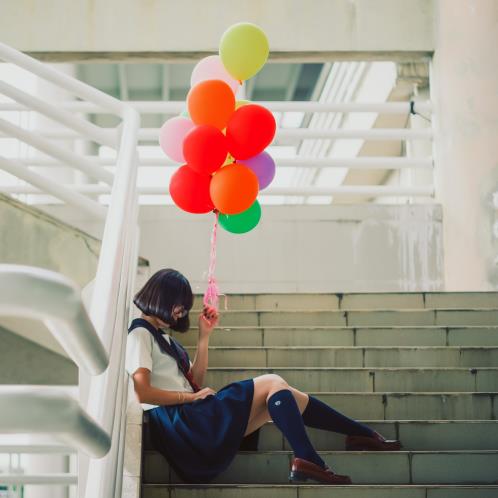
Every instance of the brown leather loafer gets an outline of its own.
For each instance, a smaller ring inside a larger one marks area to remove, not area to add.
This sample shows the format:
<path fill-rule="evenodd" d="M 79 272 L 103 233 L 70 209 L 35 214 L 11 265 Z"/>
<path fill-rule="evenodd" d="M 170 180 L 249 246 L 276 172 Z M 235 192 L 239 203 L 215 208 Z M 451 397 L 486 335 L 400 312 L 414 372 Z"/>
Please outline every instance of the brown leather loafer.
<path fill-rule="evenodd" d="M 306 481 L 310 479 L 317 481 L 321 483 L 342 485 L 347 484 L 353 484 L 349 476 L 335 474 L 327 465 L 325 469 L 314 463 L 297 457 L 292 459 L 292 466 L 289 478 L 289 482 L 294 483 L 298 483 Z"/>
<path fill-rule="evenodd" d="M 347 451 L 399 451 L 402 447 L 400 440 L 388 440 L 378 433 L 374 431 L 374 436 L 371 437 L 367 436 L 347 436 L 345 442 Z"/>

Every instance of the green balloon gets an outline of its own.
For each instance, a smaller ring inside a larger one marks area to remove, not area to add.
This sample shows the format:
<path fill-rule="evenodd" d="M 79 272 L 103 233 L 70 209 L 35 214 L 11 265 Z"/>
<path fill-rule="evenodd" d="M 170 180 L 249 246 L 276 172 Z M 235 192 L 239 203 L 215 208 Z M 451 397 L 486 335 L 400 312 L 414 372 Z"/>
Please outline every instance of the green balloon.
<path fill-rule="evenodd" d="M 190 118 L 190 115 L 187 109 L 183 110 L 180 114 L 180 116 L 188 118 Z"/>
<path fill-rule="evenodd" d="M 219 214 L 219 223 L 226 231 L 238 234 L 247 233 L 258 225 L 261 217 L 261 207 L 257 199 L 250 208 L 243 212 L 235 215 Z"/>
<path fill-rule="evenodd" d="M 224 33 L 220 42 L 219 51 L 220 57 L 225 68 L 235 79 L 242 81 L 249 79 L 257 73 L 264 65 L 269 55 L 269 45 L 268 40 L 263 30 L 256 25 L 251 23 L 239 23 L 232 26 Z"/>

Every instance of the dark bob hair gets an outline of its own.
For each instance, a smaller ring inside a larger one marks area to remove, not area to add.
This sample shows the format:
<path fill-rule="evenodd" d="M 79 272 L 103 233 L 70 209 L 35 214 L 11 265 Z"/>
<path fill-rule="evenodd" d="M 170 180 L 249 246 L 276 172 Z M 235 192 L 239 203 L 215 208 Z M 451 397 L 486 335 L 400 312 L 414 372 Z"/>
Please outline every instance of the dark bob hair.
<path fill-rule="evenodd" d="M 186 311 L 190 311 L 193 305 L 193 293 L 189 282 L 186 277 L 179 272 L 173 269 L 167 268 L 158 271 L 153 275 L 149 279 L 139 292 L 134 297 L 133 302 L 145 315 L 157 317 L 169 325 L 172 330 L 180 332 L 187 332 L 190 326 L 189 314 L 182 318 L 175 320 L 171 315 L 173 307 L 179 305 L 183 305 Z"/>

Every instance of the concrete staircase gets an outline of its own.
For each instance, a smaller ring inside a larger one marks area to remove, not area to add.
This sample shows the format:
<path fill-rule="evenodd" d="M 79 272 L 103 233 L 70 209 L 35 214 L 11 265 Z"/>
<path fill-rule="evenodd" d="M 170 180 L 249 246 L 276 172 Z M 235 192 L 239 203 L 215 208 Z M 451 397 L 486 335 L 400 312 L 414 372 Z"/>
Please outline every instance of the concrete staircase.
<path fill-rule="evenodd" d="M 211 336 L 206 386 L 218 389 L 230 382 L 270 372 L 278 373 L 292 385 L 319 398 L 349 416 L 365 422 L 386 436 L 400 438 L 404 445 L 404 452 L 344 452 L 344 435 L 307 428 L 312 441 L 322 457 L 335 471 L 352 477 L 354 486 L 289 485 L 288 478 L 291 449 L 279 430 L 270 422 L 261 429 L 258 452 L 239 452 L 229 468 L 210 484 L 192 485 L 183 483 L 160 454 L 153 449 L 145 423 L 142 463 L 142 498 L 176 497 L 305 498 L 309 497 L 484 498 L 498 497 L 498 297 L 498 293 L 377 293 L 337 295 L 235 295 L 229 297 L 229 311 L 223 311 L 219 327 Z M 194 359 L 197 335 L 195 330 L 177 336 Z M 192 324 L 196 323 L 196 313 L 192 312 Z M 194 309 L 201 307 L 198 297 Z"/>

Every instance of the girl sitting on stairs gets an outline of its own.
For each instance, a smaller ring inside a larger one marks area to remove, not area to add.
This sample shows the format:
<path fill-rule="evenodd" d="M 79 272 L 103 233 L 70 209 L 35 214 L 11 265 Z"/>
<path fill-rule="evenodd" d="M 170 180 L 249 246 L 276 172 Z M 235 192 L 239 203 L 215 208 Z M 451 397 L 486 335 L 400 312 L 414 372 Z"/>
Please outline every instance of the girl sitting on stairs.
<path fill-rule="evenodd" d="M 134 319 L 130 325 L 126 353 L 126 369 L 132 378 L 136 395 L 148 417 L 152 443 L 185 482 L 196 483 L 209 482 L 228 467 L 245 439 L 271 419 L 290 443 L 294 453 L 289 481 L 298 483 L 309 479 L 326 484 L 352 484 L 349 476 L 335 474 L 314 449 L 308 437 L 305 426 L 346 434 L 346 450 L 399 450 L 402 444 L 397 440 L 388 440 L 370 428 L 343 415 L 318 399 L 290 386 L 280 375 L 268 374 L 231 383 L 216 391 L 208 387 L 201 388 L 207 369 L 209 337 L 219 320 L 219 314 L 215 309 L 205 306 L 198 317 L 199 332 L 196 357 L 192 364 L 185 349 L 167 331 L 172 330 L 183 333 L 189 330 L 189 312 L 193 305 L 193 294 L 188 280 L 180 273 L 172 269 L 164 269 L 155 273 L 135 296 L 134 303 L 142 313 L 141 318 Z"/>

